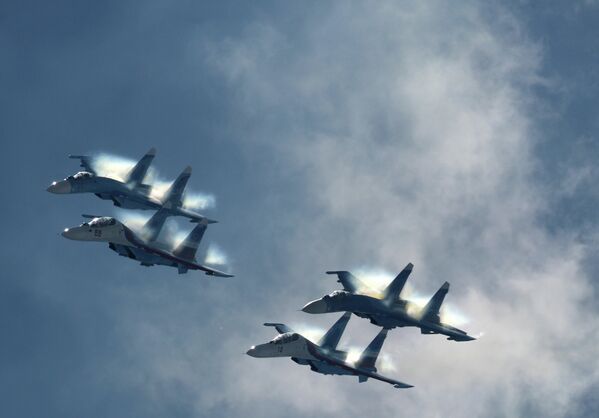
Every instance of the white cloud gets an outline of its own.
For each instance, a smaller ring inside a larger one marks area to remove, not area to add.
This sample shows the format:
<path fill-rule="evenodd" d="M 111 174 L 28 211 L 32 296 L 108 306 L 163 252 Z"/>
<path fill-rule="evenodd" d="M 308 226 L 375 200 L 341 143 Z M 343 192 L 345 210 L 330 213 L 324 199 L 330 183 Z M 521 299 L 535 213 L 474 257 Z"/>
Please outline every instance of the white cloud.
<path fill-rule="evenodd" d="M 296 226 L 279 252 L 290 268 L 272 309 L 284 316 L 302 294 L 306 301 L 334 288 L 334 280 L 306 276 L 307 264 L 321 270 L 370 266 L 399 271 L 410 260 L 416 265 L 411 282 L 419 294 L 431 294 L 446 279 L 453 284 L 447 300 L 471 320 L 465 327 L 473 334 L 484 333 L 480 341 L 458 344 L 437 336 L 423 336 L 411 328 L 392 331 L 383 349 L 397 369 L 388 373 L 417 387 L 400 393 L 379 382 L 358 385 L 353 378 L 319 376 L 288 361 L 245 359 L 224 364 L 221 392 L 202 397 L 197 409 L 207 408 L 224 399 L 235 399 L 234 408 L 239 411 L 294 410 L 302 415 L 389 416 L 398 414 L 422 416 L 562 416 L 573 409 L 578 396 L 597 379 L 598 320 L 587 312 L 593 291 L 580 265 L 585 249 L 572 236 L 547 234 L 538 220 L 548 200 L 531 176 L 537 162 L 532 150 L 541 130 L 533 124 L 536 103 L 529 88 L 539 81 L 540 52 L 510 15 L 500 9 L 482 9 L 474 3 L 340 3 L 323 12 L 305 11 L 292 26 L 266 20 L 250 25 L 242 37 L 201 44 L 208 63 L 227 78 L 238 99 L 238 117 L 251 122 L 252 130 L 244 135 L 247 146 L 263 145 L 288 172 L 299 176 L 306 220 L 280 207 L 281 216 Z M 260 328 L 264 307 L 248 306 L 237 326 L 247 330 L 256 344 L 269 337 Z M 378 330 L 364 320 L 353 318 L 344 338 L 347 346 L 364 346 Z M 235 358 L 249 335 L 225 335 L 222 356 Z M 304 317 L 318 328 L 336 317 Z M 198 377 L 189 383 L 206 389 L 207 385 Z"/>

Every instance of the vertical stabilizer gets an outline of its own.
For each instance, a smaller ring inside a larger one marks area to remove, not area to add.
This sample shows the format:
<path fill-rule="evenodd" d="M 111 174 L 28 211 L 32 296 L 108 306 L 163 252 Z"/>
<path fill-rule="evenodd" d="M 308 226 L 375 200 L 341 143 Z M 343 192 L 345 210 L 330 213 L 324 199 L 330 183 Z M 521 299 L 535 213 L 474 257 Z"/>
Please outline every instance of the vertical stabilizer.
<path fill-rule="evenodd" d="M 155 148 L 151 148 L 139 161 L 131 170 L 128 175 L 126 182 L 134 187 L 138 187 L 141 186 L 149 168 L 156 154 Z"/>
<path fill-rule="evenodd" d="M 439 312 L 444 299 L 448 292 L 450 285 L 448 282 L 445 282 L 437 292 L 433 296 L 423 309 L 422 312 L 422 319 L 433 322 L 440 322 Z"/>
<path fill-rule="evenodd" d="M 375 364 L 378 357 L 380 351 L 385 340 L 387 335 L 387 329 L 382 329 L 363 352 L 358 360 L 354 366 L 358 369 L 364 369 L 376 372 Z"/>
<path fill-rule="evenodd" d="M 390 302 L 394 302 L 398 299 L 400 294 L 404 287 L 406 282 L 414 267 L 412 263 L 409 263 L 383 291 L 383 297 L 385 301 Z"/>
<path fill-rule="evenodd" d="M 165 195 L 163 203 L 165 205 L 173 207 L 178 207 L 182 206 L 183 200 L 183 195 L 188 181 L 190 177 L 192 172 L 192 168 L 188 165 L 171 185 Z"/>
<path fill-rule="evenodd" d="M 207 228 L 207 220 L 203 219 L 190 233 L 174 250 L 172 254 L 176 256 L 186 260 L 195 260 L 195 256 L 201 240 Z"/>
<path fill-rule="evenodd" d="M 337 320 L 333 326 L 329 329 L 319 341 L 318 345 L 323 348 L 335 350 L 343 334 L 351 315 L 351 312 L 346 312 L 341 318 Z"/>
<path fill-rule="evenodd" d="M 169 211 L 163 208 L 161 208 L 146 222 L 143 228 L 143 234 L 146 239 L 151 242 L 156 240 L 162 229 L 166 220 L 169 215 Z"/>

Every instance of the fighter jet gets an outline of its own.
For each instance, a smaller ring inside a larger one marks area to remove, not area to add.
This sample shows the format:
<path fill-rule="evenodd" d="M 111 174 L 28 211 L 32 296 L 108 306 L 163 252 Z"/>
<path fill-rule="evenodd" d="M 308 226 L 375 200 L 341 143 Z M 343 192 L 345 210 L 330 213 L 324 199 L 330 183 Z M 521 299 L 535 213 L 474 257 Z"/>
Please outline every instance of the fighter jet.
<path fill-rule="evenodd" d="M 177 268 L 179 274 L 183 274 L 190 270 L 203 270 L 207 275 L 223 277 L 234 277 L 231 275 L 201 264 L 196 261 L 195 256 L 200 242 L 207 228 L 208 220 L 202 219 L 182 242 L 173 249 L 169 249 L 167 245 L 160 243 L 156 239 L 169 213 L 169 209 L 163 208 L 156 213 L 145 225 L 140 233 L 136 233 L 119 221 L 112 217 L 100 217 L 89 215 L 83 216 L 92 218 L 90 222 L 85 222 L 79 226 L 65 229 L 61 234 L 66 238 L 74 240 L 108 242 L 110 249 L 122 256 L 139 261 L 142 266 L 163 265 Z"/>
<path fill-rule="evenodd" d="M 307 313 L 316 314 L 345 311 L 352 312 L 358 316 L 369 319 L 372 323 L 387 329 L 412 326 L 419 327 L 422 334 L 442 334 L 448 336 L 447 340 L 468 341 L 475 339 L 462 330 L 441 322 L 439 312 L 444 299 L 449 289 L 449 283 L 445 282 L 422 309 L 418 309 L 414 304 L 400 297 L 401 292 L 413 268 L 413 264 L 409 263 L 385 289 L 380 297 L 375 297 L 360 293 L 360 289 L 368 288 L 348 271 L 327 271 L 327 274 L 336 274 L 339 282 L 343 285 L 344 290 L 336 290 L 320 299 L 315 300 L 305 305 L 302 310 Z"/>
<path fill-rule="evenodd" d="M 270 357 L 290 357 L 295 362 L 301 365 L 309 365 L 312 371 L 327 375 L 350 375 L 357 376 L 360 383 L 364 382 L 371 378 L 392 384 L 396 388 L 409 388 L 414 386 L 378 374 L 375 363 L 386 337 L 387 330 L 383 328 L 364 351 L 356 362 L 352 363 L 347 360 L 348 353 L 336 348 L 352 313 L 347 312 L 338 320 L 316 344 L 294 331 L 286 325 L 278 323 L 265 323 L 264 326 L 273 326 L 280 334 L 267 343 L 251 347 L 246 353 L 251 356 L 259 358 Z"/>
<path fill-rule="evenodd" d="M 150 195 L 152 186 L 142 183 L 155 156 L 156 151 L 152 147 L 129 172 L 124 182 L 108 177 L 99 176 L 93 168 L 92 157 L 76 155 L 70 155 L 69 158 L 80 159 L 80 166 L 85 169 L 60 181 L 54 181 L 46 190 L 52 193 L 59 194 L 86 193 L 93 193 L 100 198 L 106 200 L 111 200 L 115 206 L 130 209 L 147 209 L 158 210 L 162 208 L 168 209 L 168 214 L 182 216 L 190 218 L 192 222 L 198 222 L 206 218 L 200 214 L 183 207 L 182 200 L 184 191 L 191 174 L 191 167 L 186 167 L 167 191 L 162 201 Z M 208 219 L 208 223 L 217 222 Z"/>

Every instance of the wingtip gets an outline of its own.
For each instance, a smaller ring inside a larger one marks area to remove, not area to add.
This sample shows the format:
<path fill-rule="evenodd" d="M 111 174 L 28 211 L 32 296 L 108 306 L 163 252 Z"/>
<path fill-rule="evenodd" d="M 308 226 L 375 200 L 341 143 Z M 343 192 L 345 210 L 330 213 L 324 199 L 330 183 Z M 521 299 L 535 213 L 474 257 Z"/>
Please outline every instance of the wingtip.
<path fill-rule="evenodd" d="M 408 270 L 412 270 L 414 268 L 414 264 L 410 262 L 410 264 L 409 262 L 405 269 Z"/>
<path fill-rule="evenodd" d="M 190 166 L 186 166 L 182 173 L 183 174 L 188 174 L 188 175 L 192 173 L 192 167 Z"/>
<path fill-rule="evenodd" d="M 446 290 L 448 290 L 450 286 L 450 283 L 446 281 L 445 281 L 441 288 L 441 289 Z"/>
<path fill-rule="evenodd" d="M 156 149 L 157 148 L 153 147 L 145 154 L 148 156 L 155 156 L 156 154 Z"/>

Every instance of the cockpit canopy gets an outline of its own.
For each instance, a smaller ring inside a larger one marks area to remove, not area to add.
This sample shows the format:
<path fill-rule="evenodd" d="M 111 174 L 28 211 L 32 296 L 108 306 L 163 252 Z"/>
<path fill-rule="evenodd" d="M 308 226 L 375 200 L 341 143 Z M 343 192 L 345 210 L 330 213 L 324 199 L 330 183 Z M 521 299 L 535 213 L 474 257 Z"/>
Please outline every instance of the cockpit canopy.
<path fill-rule="evenodd" d="M 275 344 L 280 344 L 287 343 L 293 341 L 295 341 L 299 339 L 299 335 L 296 333 L 285 333 L 277 336 L 272 340 L 269 342 Z"/>
<path fill-rule="evenodd" d="M 79 172 L 74 175 L 67 177 L 67 179 L 79 179 L 90 178 L 94 176 L 92 173 L 84 171 L 80 171 L 82 172 Z"/>
<path fill-rule="evenodd" d="M 90 221 L 89 224 L 90 227 L 96 227 L 94 228 L 103 227 L 114 225 L 116 224 L 116 220 L 114 218 L 110 217 L 98 217 L 100 218 L 95 218 Z"/>
<path fill-rule="evenodd" d="M 340 297 L 344 297 L 350 294 L 349 293 L 349 292 L 342 290 L 335 290 L 325 297 L 331 298 Z"/>

